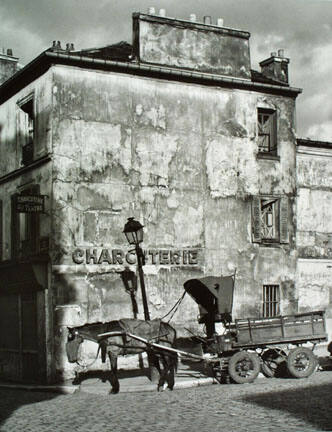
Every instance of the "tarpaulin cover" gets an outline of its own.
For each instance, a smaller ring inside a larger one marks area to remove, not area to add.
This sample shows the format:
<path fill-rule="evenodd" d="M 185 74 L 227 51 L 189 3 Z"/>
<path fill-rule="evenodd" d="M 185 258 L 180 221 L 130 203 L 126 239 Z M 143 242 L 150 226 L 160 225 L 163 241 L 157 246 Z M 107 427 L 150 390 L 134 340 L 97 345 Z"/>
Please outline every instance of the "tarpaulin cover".
<path fill-rule="evenodd" d="M 199 279 L 192 279 L 185 282 L 184 287 L 185 291 L 196 301 L 200 307 L 200 313 L 215 313 L 223 315 L 232 313 L 234 284 L 234 276 L 216 277 L 210 276 Z"/>

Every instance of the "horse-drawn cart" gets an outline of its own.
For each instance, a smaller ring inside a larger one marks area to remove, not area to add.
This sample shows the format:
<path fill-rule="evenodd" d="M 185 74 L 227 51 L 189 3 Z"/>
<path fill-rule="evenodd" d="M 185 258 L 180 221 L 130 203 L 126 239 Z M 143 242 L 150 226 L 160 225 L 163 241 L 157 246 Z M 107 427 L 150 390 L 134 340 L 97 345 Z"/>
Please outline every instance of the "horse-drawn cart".
<path fill-rule="evenodd" d="M 205 324 L 207 336 L 204 346 L 206 352 L 212 354 L 208 361 L 212 366 L 216 378 L 220 383 L 230 378 L 237 383 L 253 382 L 261 370 L 266 377 L 271 377 L 286 373 L 296 378 L 308 377 L 314 372 L 318 363 L 313 351 L 317 343 L 327 340 L 324 311 L 318 311 L 291 315 L 261 318 L 255 318 L 237 319 L 232 323 L 232 312 L 233 292 L 235 275 L 230 277 L 194 279 L 186 282 L 183 287 L 199 305 L 200 311 L 199 322 Z M 218 335 L 215 330 L 215 322 L 222 322 L 224 327 L 224 334 Z"/>
<path fill-rule="evenodd" d="M 197 302 L 200 312 L 198 322 L 206 326 L 206 338 L 194 335 L 191 339 L 200 344 L 205 354 L 199 355 L 178 349 L 176 342 L 176 332 L 169 324 L 159 320 L 146 321 L 127 319 L 105 323 L 96 323 L 68 329 L 67 353 L 69 362 L 77 362 L 79 346 L 85 338 L 98 344 L 104 362 L 107 354 L 110 358 L 112 392 L 116 393 L 120 390 L 117 375 L 117 356 L 144 352 L 148 353 L 150 365 L 154 363 L 160 374 L 158 389 L 167 381 L 169 388 L 174 387 L 174 373 L 178 356 L 205 362 L 209 366 L 218 382 L 226 382 L 247 383 L 255 380 L 261 370 L 266 377 L 272 377 L 287 373 L 296 378 L 308 377 L 314 372 L 318 363 L 313 351 L 317 343 L 327 340 L 324 311 L 318 311 L 284 316 L 238 319 L 232 320 L 233 295 L 235 275 L 228 277 L 209 277 L 189 280 L 184 285 L 185 291 Z M 222 334 L 216 333 L 216 325 L 219 321 L 223 326 Z M 163 367 L 158 364 L 161 360 Z"/>

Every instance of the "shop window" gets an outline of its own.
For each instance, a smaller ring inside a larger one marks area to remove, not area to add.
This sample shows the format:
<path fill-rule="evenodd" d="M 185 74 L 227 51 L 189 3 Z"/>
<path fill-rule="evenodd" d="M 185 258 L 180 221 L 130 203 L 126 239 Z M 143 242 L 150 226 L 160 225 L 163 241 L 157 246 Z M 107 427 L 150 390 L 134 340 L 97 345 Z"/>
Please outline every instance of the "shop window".
<path fill-rule="evenodd" d="M 280 290 L 279 285 L 263 285 L 263 307 L 262 311 L 263 317 L 272 317 L 280 315 Z"/>
<path fill-rule="evenodd" d="M 22 151 L 22 164 L 27 165 L 33 162 L 34 148 L 35 121 L 34 104 L 34 98 L 32 94 L 18 102 L 19 109 L 18 116 L 18 129 Z"/>
<path fill-rule="evenodd" d="M 17 193 L 12 198 L 12 258 L 25 258 L 39 252 L 39 213 L 23 213 L 17 212 L 16 205 L 16 201 Z M 21 191 L 21 193 L 25 195 L 34 194 L 39 194 L 39 186 L 35 185 Z"/>
<path fill-rule="evenodd" d="M 254 197 L 252 203 L 252 241 L 258 243 L 288 243 L 288 198 L 286 197 L 279 198 L 273 197 Z"/>
<path fill-rule="evenodd" d="M 258 108 L 258 151 L 263 154 L 277 156 L 277 132 L 276 111 Z"/>

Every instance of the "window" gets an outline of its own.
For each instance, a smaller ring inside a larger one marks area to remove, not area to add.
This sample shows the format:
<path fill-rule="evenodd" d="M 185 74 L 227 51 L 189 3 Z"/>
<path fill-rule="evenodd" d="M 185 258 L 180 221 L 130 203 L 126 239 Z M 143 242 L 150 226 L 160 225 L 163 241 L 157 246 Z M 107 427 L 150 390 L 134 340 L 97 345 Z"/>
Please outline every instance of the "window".
<path fill-rule="evenodd" d="M 259 153 L 267 154 L 277 156 L 277 146 L 276 115 L 276 111 L 265 109 L 258 108 L 258 147 Z"/>
<path fill-rule="evenodd" d="M 276 316 L 280 314 L 280 294 L 279 285 L 263 285 L 263 306 L 262 313 L 263 317 L 272 317 Z"/>
<path fill-rule="evenodd" d="M 288 197 L 253 197 L 252 204 L 252 241 L 258 243 L 289 243 L 288 226 Z"/>
<path fill-rule="evenodd" d="M 12 258 L 24 258 L 37 253 L 39 250 L 39 213 L 19 213 L 16 209 L 16 199 L 17 193 L 12 198 Z M 39 194 L 39 185 L 33 185 L 21 191 L 21 193 L 25 195 L 32 194 Z"/>
<path fill-rule="evenodd" d="M 3 257 L 3 207 L 1 199 L 0 201 L 0 261 L 2 261 Z"/>
<path fill-rule="evenodd" d="M 18 128 L 19 140 L 21 144 L 22 152 L 22 164 L 27 165 L 32 162 L 33 162 L 34 146 L 35 120 L 34 109 L 34 99 L 32 94 L 21 100 L 17 103 L 19 107 L 18 118 Z"/>

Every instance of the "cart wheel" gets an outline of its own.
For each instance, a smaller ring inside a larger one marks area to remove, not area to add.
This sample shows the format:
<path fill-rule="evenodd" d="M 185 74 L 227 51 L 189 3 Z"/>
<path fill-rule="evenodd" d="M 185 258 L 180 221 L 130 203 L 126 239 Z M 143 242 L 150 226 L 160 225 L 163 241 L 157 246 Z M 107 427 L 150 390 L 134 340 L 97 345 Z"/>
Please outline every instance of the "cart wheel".
<path fill-rule="evenodd" d="M 303 347 L 299 347 L 290 351 L 290 352 L 287 358 L 287 367 L 289 372 L 293 377 L 298 378 L 302 378 L 309 377 L 314 371 L 317 365 L 317 360 L 313 353 L 310 349 Z"/>
<path fill-rule="evenodd" d="M 286 359 L 286 354 L 282 350 L 278 349 L 268 349 L 263 353 L 261 357 L 262 361 L 261 366 L 261 371 L 265 377 L 272 378 L 272 377 L 281 376 L 283 368 L 282 367 Z"/>
<path fill-rule="evenodd" d="M 237 383 L 249 383 L 254 381 L 258 375 L 260 371 L 260 362 L 259 358 L 256 354 L 244 351 L 239 351 L 232 356 L 229 361 L 228 368 L 228 372 L 231 378 Z"/>

